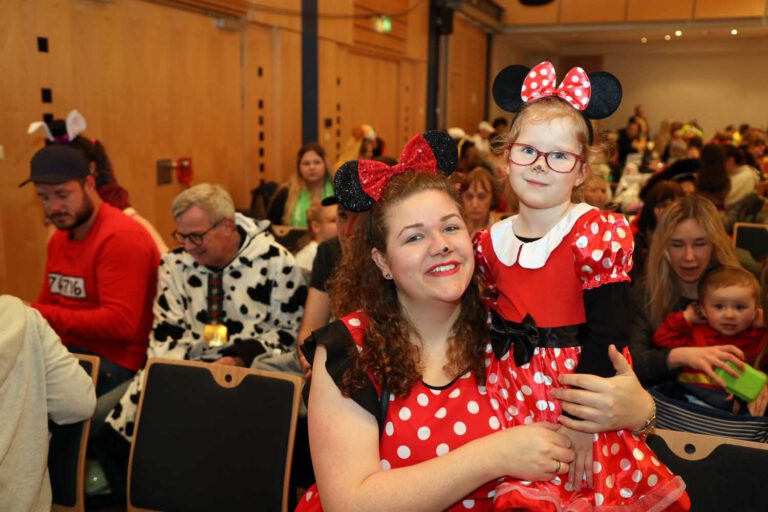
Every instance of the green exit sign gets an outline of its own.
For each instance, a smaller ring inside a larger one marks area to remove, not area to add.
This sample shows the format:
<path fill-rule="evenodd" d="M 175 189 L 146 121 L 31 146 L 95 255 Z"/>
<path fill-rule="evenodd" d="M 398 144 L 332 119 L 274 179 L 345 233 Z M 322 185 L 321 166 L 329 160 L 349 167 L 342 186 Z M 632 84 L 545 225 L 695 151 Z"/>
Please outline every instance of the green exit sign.
<path fill-rule="evenodd" d="M 376 20 L 375 24 L 376 26 L 376 31 L 380 33 L 390 33 L 392 29 L 392 22 L 390 17 L 384 16 L 379 16 Z"/>

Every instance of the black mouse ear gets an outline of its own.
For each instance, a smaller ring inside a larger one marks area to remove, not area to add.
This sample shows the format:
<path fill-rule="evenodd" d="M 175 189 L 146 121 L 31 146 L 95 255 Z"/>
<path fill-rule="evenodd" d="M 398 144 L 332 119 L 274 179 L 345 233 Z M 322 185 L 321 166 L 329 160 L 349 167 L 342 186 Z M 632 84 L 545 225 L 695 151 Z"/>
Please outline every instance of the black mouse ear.
<path fill-rule="evenodd" d="M 339 168 L 334 178 L 334 190 L 339 203 L 346 209 L 355 212 L 362 212 L 370 209 L 374 204 L 374 200 L 365 193 L 362 188 L 360 183 L 358 169 L 358 161 L 348 161 Z"/>
<path fill-rule="evenodd" d="M 591 119 L 602 119 L 608 117 L 617 110 L 621 102 L 622 96 L 622 87 L 620 82 L 613 74 L 602 71 L 588 73 L 592 89 L 591 98 L 587 107 L 583 112 L 585 116 Z"/>
<path fill-rule="evenodd" d="M 437 161 L 437 167 L 439 172 L 446 176 L 450 175 L 455 170 L 458 160 L 458 153 L 456 143 L 447 132 L 437 131 L 432 131 L 421 134 L 431 149 Z"/>
<path fill-rule="evenodd" d="M 530 68 L 520 65 L 510 65 L 500 71 L 495 78 L 492 90 L 495 103 L 502 109 L 508 112 L 519 112 L 524 103 L 521 97 L 521 92 L 524 81 L 527 75 L 530 71 Z"/>

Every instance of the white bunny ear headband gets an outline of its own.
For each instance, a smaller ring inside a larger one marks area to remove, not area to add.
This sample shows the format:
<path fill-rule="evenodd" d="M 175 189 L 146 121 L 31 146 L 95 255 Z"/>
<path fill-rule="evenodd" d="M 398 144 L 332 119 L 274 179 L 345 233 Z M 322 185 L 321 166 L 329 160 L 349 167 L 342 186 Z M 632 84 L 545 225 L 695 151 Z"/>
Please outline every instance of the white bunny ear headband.
<path fill-rule="evenodd" d="M 46 138 L 52 142 L 59 143 L 68 142 L 73 140 L 86 130 L 87 124 L 85 118 L 76 110 L 72 110 L 68 115 L 65 123 L 66 133 L 54 135 L 51 130 L 51 128 L 47 123 L 39 121 L 31 123 L 28 128 L 28 134 L 32 134 L 42 129 L 45 132 Z"/>

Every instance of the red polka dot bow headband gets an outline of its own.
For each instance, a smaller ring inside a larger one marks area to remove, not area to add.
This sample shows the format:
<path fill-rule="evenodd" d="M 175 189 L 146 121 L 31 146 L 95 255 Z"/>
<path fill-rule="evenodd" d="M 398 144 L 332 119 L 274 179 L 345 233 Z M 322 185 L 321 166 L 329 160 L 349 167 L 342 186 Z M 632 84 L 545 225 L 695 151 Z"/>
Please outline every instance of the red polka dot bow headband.
<path fill-rule="evenodd" d="M 562 82 L 558 86 L 554 66 L 549 62 L 542 62 L 532 69 L 521 65 L 512 65 L 505 68 L 496 76 L 493 86 L 493 97 L 498 106 L 507 112 L 519 112 L 525 105 L 547 97 L 558 97 L 580 112 L 586 120 L 607 118 L 620 106 L 622 95 L 622 87 L 617 78 L 610 73 L 601 71 L 587 73 L 580 67 L 573 68 L 566 75 Z M 587 122 L 590 134 L 590 143 L 592 138 L 591 123 Z"/>
<path fill-rule="evenodd" d="M 558 96 L 566 101 L 577 110 L 584 110 L 589 103 L 591 95 L 591 84 L 585 71 L 580 67 L 572 68 L 560 85 L 556 87 L 556 75 L 554 67 L 550 62 L 542 62 L 533 68 L 527 75 L 521 88 L 521 99 L 526 102 L 549 96 Z"/>
<path fill-rule="evenodd" d="M 349 161 L 342 165 L 337 172 L 334 179 L 334 190 L 339 202 L 345 209 L 356 212 L 368 211 L 380 198 L 384 188 L 392 177 L 409 171 L 420 172 L 436 175 L 442 173 L 447 176 L 453 171 L 458 161 L 456 144 L 447 133 L 434 131 L 415 136 L 406 144 L 400 157 L 400 163 L 392 167 L 382 162 L 365 160 Z"/>

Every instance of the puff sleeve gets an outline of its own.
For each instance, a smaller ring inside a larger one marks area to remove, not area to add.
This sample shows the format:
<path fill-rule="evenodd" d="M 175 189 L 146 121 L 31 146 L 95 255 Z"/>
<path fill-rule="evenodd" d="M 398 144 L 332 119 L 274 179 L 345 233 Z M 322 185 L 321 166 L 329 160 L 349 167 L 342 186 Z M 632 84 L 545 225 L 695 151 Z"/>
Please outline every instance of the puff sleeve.
<path fill-rule="evenodd" d="M 496 258 L 491 239 L 490 229 L 485 229 L 476 233 L 473 239 L 473 245 L 476 267 L 481 281 L 487 292 L 483 294 L 487 301 L 489 307 L 497 308 L 496 298 L 498 293 L 493 267 L 496 262 Z"/>
<path fill-rule="evenodd" d="M 613 376 L 615 371 L 608 355 L 609 344 L 615 344 L 620 351 L 627 345 L 629 336 L 629 271 L 632 265 L 633 240 L 629 224 L 623 216 L 596 210 L 587 214 L 580 220 L 575 233 L 573 246 L 576 272 L 582 283 L 586 323 L 581 326 L 579 336 L 583 343 L 583 350 L 575 372 L 608 377 Z"/>
<path fill-rule="evenodd" d="M 311 336 L 307 338 L 301 348 L 308 361 L 312 366 L 317 345 L 322 344 L 327 350 L 326 369 L 336 385 L 340 387 L 343 381 L 344 375 L 354 363 L 353 356 L 353 346 L 359 352 L 362 348 L 364 338 L 367 327 L 367 319 L 363 313 L 352 313 L 313 332 Z M 381 390 L 369 374 L 370 381 L 365 387 L 354 392 L 350 398 L 378 419 L 381 413 L 380 395 Z M 304 397 L 307 404 L 311 380 L 304 388 Z"/>
<path fill-rule="evenodd" d="M 576 232 L 574 238 L 573 248 L 577 274 L 582 281 L 584 290 L 595 288 L 608 283 L 628 282 L 630 279 L 628 274 L 633 264 L 632 255 L 634 247 L 634 242 L 629 224 L 623 216 L 608 212 L 594 211 L 580 219 L 581 225 Z"/>

